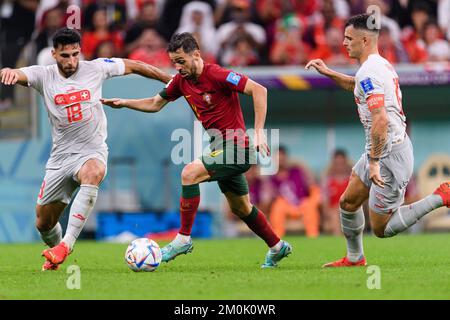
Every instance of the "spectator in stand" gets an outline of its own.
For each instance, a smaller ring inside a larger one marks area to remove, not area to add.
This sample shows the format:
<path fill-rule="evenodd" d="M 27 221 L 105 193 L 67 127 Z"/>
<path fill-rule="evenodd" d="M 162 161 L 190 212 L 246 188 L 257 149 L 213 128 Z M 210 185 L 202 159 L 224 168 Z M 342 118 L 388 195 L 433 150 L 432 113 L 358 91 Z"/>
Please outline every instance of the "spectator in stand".
<path fill-rule="evenodd" d="M 271 207 L 269 215 L 270 223 L 277 234 L 280 238 L 285 234 L 287 218 L 302 219 L 307 237 L 317 237 L 319 233 L 320 214 L 319 210 L 320 200 L 320 187 L 316 185 L 311 174 L 306 167 L 300 164 L 292 162 L 289 158 L 285 147 L 280 146 L 277 156 L 279 169 L 276 175 L 270 176 L 270 193 L 273 197 L 273 201 Z"/>
<path fill-rule="evenodd" d="M 117 55 L 116 48 L 114 44 L 111 40 L 106 40 L 101 42 L 100 42 L 95 49 L 93 59 L 102 58 L 109 58 L 116 57 Z"/>
<path fill-rule="evenodd" d="M 146 29 L 140 37 L 140 41 L 138 47 L 134 51 L 130 53 L 129 58 L 134 60 L 138 60 L 161 68 L 165 68 L 172 67 L 172 64 L 166 51 L 166 44 L 165 40 L 161 37 L 155 29 Z"/>
<path fill-rule="evenodd" d="M 232 0 L 231 5 L 232 10 L 231 13 L 232 21 L 221 25 L 217 31 L 217 41 L 219 44 L 219 60 L 228 55 L 229 51 L 233 51 L 236 40 L 240 33 L 244 32 L 250 36 L 252 45 L 256 52 L 260 53 L 266 43 L 266 37 L 264 29 L 260 25 L 250 22 L 250 0 Z"/>
<path fill-rule="evenodd" d="M 424 44 L 426 48 L 428 55 L 428 61 L 441 62 L 446 61 L 450 61 L 450 46 L 448 41 L 443 39 L 441 32 L 437 23 L 433 20 L 429 20 L 424 27 Z"/>
<path fill-rule="evenodd" d="M 98 10 L 102 9 L 107 15 L 106 19 L 109 23 L 110 27 L 116 30 L 124 30 L 127 22 L 127 15 L 125 3 L 125 0 L 96 0 L 94 1 L 87 1 L 90 3 L 85 7 L 84 14 L 84 20 L 83 27 L 89 29 L 93 29 L 94 25 L 95 15 Z"/>
<path fill-rule="evenodd" d="M 115 31 L 111 31 L 108 23 L 106 10 L 100 9 L 94 12 L 93 19 L 93 29 L 84 33 L 82 37 L 82 51 L 84 55 L 87 60 L 91 60 L 94 54 L 95 49 L 100 42 L 107 40 L 109 40 L 113 42 L 120 57 L 123 47 L 123 43 L 121 35 Z"/>
<path fill-rule="evenodd" d="M 437 14 L 437 0 L 389 0 L 390 4 L 390 9 L 389 16 L 395 20 L 399 25 L 402 29 L 408 26 L 413 25 L 412 18 L 412 13 L 415 7 L 425 5 L 427 9 L 427 13 L 436 18 Z"/>
<path fill-rule="evenodd" d="M 322 179 L 323 211 L 323 217 L 322 228 L 325 233 L 333 235 L 340 235 L 341 233 L 340 217 L 339 212 L 339 201 L 348 184 L 350 175 L 352 170 L 352 166 L 344 150 L 336 150 L 330 163 L 328 166 Z"/>
<path fill-rule="evenodd" d="M 211 56 L 217 56 L 218 44 L 216 40 L 216 29 L 215 29 L 213 12 L 210 5 L 204 2 L 198 1 L 194 1 L 184 5 L 179 28 L 176 31 L 176 33 L 188 32 L 194 34 L 198 40 L 199 38 L 202 45 L 201 49 L 202 53 Z"/>
<path fill-rule="evenodd" d="M 437 15 L 439 25 L 444 35 L 449 42 L 450 40 L 450 0 L 438 0 L 438 17 Z"/>
<path fill-rule="evenodd" d="M 270 52 L 270 59 L 271 63 L 279 65 L 297 65 L 305 63 L 308 59 L 310 49 L 308 45 L 302 41 L 303 25 L 300 19 L 295 14 L 288 14 L 277 21 L 277 25 L 274 42 L 273 43 Z"/>
<path fill-rule="evenodd" d="M 233 42 L 231 43 L 231 47 L 222 58 L 222 63 L 227 66 L 238 67 L 257 65 L 259 62 L 258 54 L 254 47 L 253 38 L 242 29 L 241 32 L 237 32 Z"/>
<path fill-rule="evenodd" d="M 137 48 L 140 42 L 140 37 L 145 29 L 154 29 L 157 27 L 158 19 L 158 11 L 157 6 L 155 0 L 144 0 L 146 1 L 141 1 L 139 13 L 136 20 L 127 31 L 125 37 L 124 41 L 125 45 L 125 56 Z"/>
<path fill-rule="evenodd" d="M 280 19 L 288 12 L 292 11 L 292 7 L 291 0 L 255 0 L 255 9 L 258 19 L 264 27 L 266 32 L 267 40 L 267 46 L 271 48 L 275 37 L 277 22 Z"/>
<path fill-rule="evenodd" d="M 390 36 L 396 45 L 401 46 L 401 31 L 398 23 L 393 19 L 388 17 L 387 15 L 389 11 L 389 6 L 386 0 L 366 0 L 365 2 L 367 7 L 374 5 L 378 7 L 380 11 L 381 15 L 381 27 L 388 27 Z"/>
<path fill-rule="evenodd" d="M 419 2 L 413 7 L 411 15 L 413 27 L 405 27 L 403 31 L 402 40 L 405 49 L 408 55 L 410 63 L 422 63 L 426 62 L 428 57 L 426 49 L 424 43 L 419 40 L 423 38 L 424 30 L 425 25 L 430 18 L 429 9 L 428 5 L 423 2 Z"/>
<path fill-rule="evenodd" d="M 0 17 L 0 39 L 2 40 L 0 48 L 0 66 L 5 66 L 14 67 L 22 49 L 30 39 L 35 26 L 35 12 L 40 2 L 36 0 L 18 0 L 11 3 L 3 5 L 10 6 L 9 10 L 5 10 Z M 14 90 L 13 86 L 1 86 L 0 91 L 0 111 L 10 109 L 13 105 L 14 101 Z M 2 5 L 0 1 L 0 10 Z"/>
<path fill-rule="evenodd" d="M 378 47 L 380 55 L 386 59 L 392 64 L 403 62 L 407 62 L 408 58 L 406 53 L 400 43 L 398 47 L 395 43 L 390 34 L 390 29 L 386 27 L 382 27 L 380 30 L 378 42 Z"/>
<path fill-rule="evenodd" d="M 180 24 L 180 20 L 183 8 L 187 4 L 193 0 L 165 0 L 163 6 L 160 16 L 157 30 L 166 41 L 170 41 L 171 36 L 173 35 L 178 28 Z M 200 0 L 209 4 L 214 11 L 216 0 Z"/>
<path fill-rule="evenodd" d="M 42 18 L 42 24 L 43 26 L 38 34 L 34 40 L 34 44 L 35 46 L 34 50 L 37 55 L 42 49 L 53 46 L 53 42 L 52 39 L 55 32 L 59 29 L 64 26 L 65 18 L 65 13 L 60 6 L 52 8 L 43 13 Z"/>
<path fill-rule="evenodd" d="M 128 22 L 137 20 L 139 17 L 140 12 L 142 11 L 146 3 L 150 3 L 149 2 L 154 4 L 156 8 L 155 8 L 158 13 L 162 11 L 162 7 L 165 1 L 166 0 L 125 0 L 126 10 L 127 14 L 127 18 Z"/>
<path fill-rule="evenodd" d="M 320 10 L 317 16 L 317 21 L 312 26 L 308 28 L 307 33 L 307 37 L 310 38 L 312 37 L 312 42 L 311 44 L 313 48 L 317 48 L 327 45 L 326 31 L 330 28 L 335 28 L 339 30 L 343 30 L 345 22 L 338 16 L 337 16 L 333 0 L 323 0 Z"/>
<path fill-rule="evenodd" d="M 348 53 L 345 48 L 342 44 L 344 39 L 343 34 L 341 30 L 334 27 L 330 27 L 330 28 L 326 30 L 326 43 L 321 45 L 315 50 L 311 53 L 309 59 L 313 59 L 318 58 L 323 60 L 326 64 L 336 66 L 347 66 L 356 62 L 348 57 Z"/>
<path fill-rule="evenodd" d="M 75 5 L 81 8 L 82 0 L 39 0 L 39 6 L 36 11 L 36 18 L 35 23 L 36 29 L 42 29 L 44 22 L 44 14 L 50 10 L 57 7 L 61 9 L 64 13 L 64 20 L 65 22 L 68 15 L 66 11 L 70 5 Z"/>
<path fill-rule="evenodd" d="M 350 10 L 349 16 L 360 14 L 366 11 L 367 7 L 365 6 L 365 2 L 360 0 L 347 0 Z"/>

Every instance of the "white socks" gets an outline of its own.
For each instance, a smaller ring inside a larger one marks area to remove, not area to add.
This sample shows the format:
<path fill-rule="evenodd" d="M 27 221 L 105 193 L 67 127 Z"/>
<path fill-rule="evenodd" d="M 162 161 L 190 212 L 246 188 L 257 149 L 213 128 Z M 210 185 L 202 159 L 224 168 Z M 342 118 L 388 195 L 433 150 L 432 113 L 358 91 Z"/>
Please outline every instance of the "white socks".
<path fill-rule="evenodd" d="M 271 252 L 274 253 L 279 252 L 281 250 L 282 246 L 282 240 L 280 240 L 277 244 L 270 248 Z"/>
<path fill-rule="evenodd" d="M 440 196 L 435 194 L 431 194 L 423 199 L 409 205 L 406 205 L 399 208 L 393 213 L 385 228 L 384 235 L 386 237 L 391 237 L 405 230 L 413 225 L 421 218 L 428 213 L 437 208 L 443 206 L 443 201 Z"/>
<path fill-rule="evenodd" d="M 72 250 L 75 242 L 79 236 L 91 212 L 95 205 L 98 193 L 98 187 L 93 185 L 86 185 L 84 184 L 80 186 L 79 191 L 74 200 L 71 207 L 70 212 L 69 220 L 67 228 L 66 233 L 62 241 L 69 246 L 70 250 Z"/>
<path fill-rule="evenodd" d="M 44 242 L 51 248 L 55 246 L 61 242 L 62 234 L 62 228 L 59 222 L 51 229 L 52 230 L 40 232 L 41 237 Z"/>
<path fill-rule="evenodd" d="M 183 235 L 179 233 L 178 233 L 175 238 L 174 241 L 178 243 L 183 245 L 188 243 L 190 241 L 191 237 L 190 235 Z"/>
<path fill-rule="evenodd" d="M 357 262 L 364 256 L 362 240 L 363 236 L 363 231 L 365 226 L 365 222 L 364 213 L 361 206 L 356 212 L 348 212 L 340 208 L 341 224 L 342 230 L 344 234 L 347 241 L 347 258 L 352 262 Z"/>

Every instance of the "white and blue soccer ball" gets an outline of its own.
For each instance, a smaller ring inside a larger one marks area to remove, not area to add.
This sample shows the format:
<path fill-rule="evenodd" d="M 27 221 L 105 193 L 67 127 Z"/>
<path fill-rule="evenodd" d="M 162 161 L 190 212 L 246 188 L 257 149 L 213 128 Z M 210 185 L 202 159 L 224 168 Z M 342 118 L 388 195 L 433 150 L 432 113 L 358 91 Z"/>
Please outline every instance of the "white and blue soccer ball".
<path fill-rule="evenodd" d="M 127 264 L 130 269 L 136 272 L 143 271 L 150 272 L 155 270 L 160 265 L 162 257 L 161 250 L 158 244 L 154 241 L 150 239 L 146 238 L 140 238 L 132 241 L 129 245 L 126 251 L 125 255 L 125 259 Z"/>

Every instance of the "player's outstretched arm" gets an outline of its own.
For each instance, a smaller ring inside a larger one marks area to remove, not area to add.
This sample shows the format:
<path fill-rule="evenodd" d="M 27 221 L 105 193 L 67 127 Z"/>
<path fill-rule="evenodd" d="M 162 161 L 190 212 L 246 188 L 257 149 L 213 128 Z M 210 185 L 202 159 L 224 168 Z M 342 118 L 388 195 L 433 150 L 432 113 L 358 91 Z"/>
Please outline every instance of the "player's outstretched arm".
<path fill-rule="evenodd" d="M 28 80 L 24 72 L 20 71 L 22 70 L 8 68 L 4 68 L 0 70 L 0 82 L 5 85 L 14 85 L 17 83 L 21 85 L 26 86 L 28 85 Z"/>
<path fill-rule="evenodd" d="M 138 74 L 145 77 L 152 79 L 158 80 L 164 83 L 168 83 L 172 77 L 168 74 L 156 67 L 152 65 L 147 64 L 143 62 L 127 59 L 123 59 L 125 66 L 125 75 L 132 74 L 130 73 Z"/>
<path fill-rule="evenodd" d="M 386 110 L 384 106 L 380 106 L 375 108 L 371 110 L 372 119 L 371 136 L 372 145 L 371 146 L 369 165 L 369 178 L 377 185 L 384 188 L 384 182 L 381 176 L 380 172 L 380 168 L 379 161 L 382 154 L 385 146 L 387 142 L 388 130 L 388 126 L 389 122 Z"/>
<path fill-rule="evenodd" d="M 252 96 L 253 100 L 255 116 L 255 123 L 254 127 L 255 131 L 254 143 L 257 151 L 264 155 L 270 155 L 270 150 L 267 144 L 267 140 L 263 131 L 265 125 L 265 121 L 267 112 L 267 89 L 263 86 L 256 82 L 248 78 L 244 90 L 244 94 Z"/>
<path fill-rule="evenodd" d="M 315 68 L 319 73 L 324 75 L 330 78 L 336 82 L 340 86 L 344 89 L 349 91 L 353 91 L 355 86 L 355 81 L 354 77 L 343 74 L 335 71 L 327 67 L 327 65 L 320 59 L 313 59 L 306 64 L 305 69 L 308 70 L 311 66 Z"/>
<path fill-rule="evenodd" d="M 102 98 L 100 99 L 101 103 L 109 106 L 113 108 L 123 108 L 123 107 L 143 112 L 152 113 L 160 111 L 168 102 L 168 101 L 164 99 L 158 94 L 155 96 L 150 98 L 138 99 L 124 99 L 116 98 L 106 99 Z"/>

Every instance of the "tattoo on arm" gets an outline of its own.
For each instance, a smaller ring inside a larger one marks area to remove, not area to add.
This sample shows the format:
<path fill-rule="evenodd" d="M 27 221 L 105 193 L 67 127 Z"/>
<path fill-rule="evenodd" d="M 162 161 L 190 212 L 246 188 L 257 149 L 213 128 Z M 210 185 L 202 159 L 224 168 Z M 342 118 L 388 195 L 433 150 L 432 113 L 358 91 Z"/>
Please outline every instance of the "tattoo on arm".
<path fill-rule="evenodd" d="M 373 120 L 371 132 L 372 143 L 371 152 L 371 157 L 376 158 L 380 158 L 387 142 L 387 130 L 388 124 L 386 116 L 384 107 L 382 108 L 376 108 L 371 111 Z"/>

